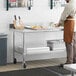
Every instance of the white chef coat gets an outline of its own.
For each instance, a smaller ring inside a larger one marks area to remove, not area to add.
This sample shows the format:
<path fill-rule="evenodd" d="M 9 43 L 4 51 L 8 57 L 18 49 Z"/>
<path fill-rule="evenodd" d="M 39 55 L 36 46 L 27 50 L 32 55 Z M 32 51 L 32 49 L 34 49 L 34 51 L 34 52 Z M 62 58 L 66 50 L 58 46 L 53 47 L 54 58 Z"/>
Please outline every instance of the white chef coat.
<path fill-rule="evenodd" d="M 62 14 L 61 15 L 60 21 L 59 22 L 60 24 L 64 24 L 64 22 L 68 16 L 74 17 L 73 18 L 73 20 L 75 20 L 74 32 L 76 32 L 76 0 L 70 0 L 69 3 L 66 4 Z M 70 18 L 69 20 L 71 20 Z"/>

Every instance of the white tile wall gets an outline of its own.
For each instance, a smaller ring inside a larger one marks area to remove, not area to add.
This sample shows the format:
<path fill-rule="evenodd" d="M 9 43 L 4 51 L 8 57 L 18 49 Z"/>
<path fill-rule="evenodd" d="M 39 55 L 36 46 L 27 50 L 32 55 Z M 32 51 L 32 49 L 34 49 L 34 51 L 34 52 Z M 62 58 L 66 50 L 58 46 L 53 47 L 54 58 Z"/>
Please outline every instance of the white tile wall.
<path fill-rule="evenodd" d="M 11 41 L 12 37 L 10 36 L 12 36 L 9 30 L 9 24 L 12 23 L 13 19 L 13 15 L 16 14 L 18 17 L 20 15 L 22 19 L 25 24 L 28 23 L 44 23 L 42 24 L 46 23 L 54 21 L 52 22 L 58 22 L 58 21 L 60 17 L 61 11 L 62 13 L 63 8 L 55 8 L 51 10 L 48 3 L 48 0 L 34 0 L 33 6 L 31 10 L 30 11 L 25 8 L 15 8 L 17 9 L 13 8 L 12 8 L 7 11 L 6 12 L 6 7 L 5 3 L 6 5 L 5 1 L 7 0 L 0 0 L 0 32 L 5 32 L 9 34 L 8 37 L 8 45 L 7 60 L 8 62 L 12 62 L 12 39 Z"/>

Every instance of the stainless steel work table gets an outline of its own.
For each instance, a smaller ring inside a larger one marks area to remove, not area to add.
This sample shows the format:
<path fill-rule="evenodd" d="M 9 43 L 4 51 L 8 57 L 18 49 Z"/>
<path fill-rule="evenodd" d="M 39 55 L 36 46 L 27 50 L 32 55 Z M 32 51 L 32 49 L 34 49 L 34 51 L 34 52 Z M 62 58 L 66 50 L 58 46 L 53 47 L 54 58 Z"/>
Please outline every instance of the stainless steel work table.
<path fill-rule="evenodd" d="M 35 34 L 40 33 L 45 33 L 58 32 L 62 31 L 62 29 L 56 28 L 50 28 L 52 29 L 44 30 L 32 30 L 28 29 L 20 30 L 14 29 L 10 29 L 13 33 L 13 60 L 15 64 L 17 61 L 15 57 L 15 51 L 16 53 L 15 46 L 15 33 L 17 32 L 22 34 L 23 38 L 23 43 L 22 41 L 23 45 L 23 48 L 22 46 L 23 50 L 23 53 L 22 52 L 23 58 L 23 67 L 26 68 L 26 64 L 25 60 L 26 62 L 25 56 L 27 54 L 27 50 L 26 52 L 27 48 L 25 45 L 25 42 L 26 38 L 25 37 L 26 33 L 33 33 L 31 34 L 37 33 Z M 24 56 L 24 52 L 25 54 Z M 49 37 L 49 39 L 50 39 L 50 38 Z M 46 40 L 47 40 L 47 39 L 46 38 Z M 50 52 L 50 51 L 49 50 L 49 52 Z"/>

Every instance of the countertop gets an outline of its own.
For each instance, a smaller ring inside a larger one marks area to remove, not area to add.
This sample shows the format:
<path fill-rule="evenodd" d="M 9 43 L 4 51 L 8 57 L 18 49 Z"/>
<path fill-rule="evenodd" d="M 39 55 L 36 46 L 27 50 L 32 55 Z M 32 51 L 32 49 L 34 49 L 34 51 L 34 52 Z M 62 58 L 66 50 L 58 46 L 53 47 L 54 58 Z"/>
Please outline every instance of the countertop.
<path fill-rule="evenodd" d="M 27 33 L 32 32 L 52 32 L 63 31 L 63 27 L 52 27 L 54 28 L 46 29 L 39 29 L 41 30 L 37 29 L 38 30 L 30 29 L 26 29 L 22 30 L 14 29 L 10 29 L 11 31 L 24 32 L 29 32 Z"/>

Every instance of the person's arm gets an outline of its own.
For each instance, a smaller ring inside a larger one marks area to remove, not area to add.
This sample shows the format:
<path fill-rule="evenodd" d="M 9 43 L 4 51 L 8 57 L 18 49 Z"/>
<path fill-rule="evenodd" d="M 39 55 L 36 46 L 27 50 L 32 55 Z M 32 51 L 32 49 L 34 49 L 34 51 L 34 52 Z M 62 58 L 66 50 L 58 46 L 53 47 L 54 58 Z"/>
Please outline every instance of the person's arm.
<path fill-rule="evenodd" d="M 64 9 L 62 15 L 61 13 L 61 17 L 59 21 L 58 26 L 62 26 L 64 23 L 64 22 L 66 19 L 70 14 L 71 10 L 69 5 L 66 5 Z"/>

